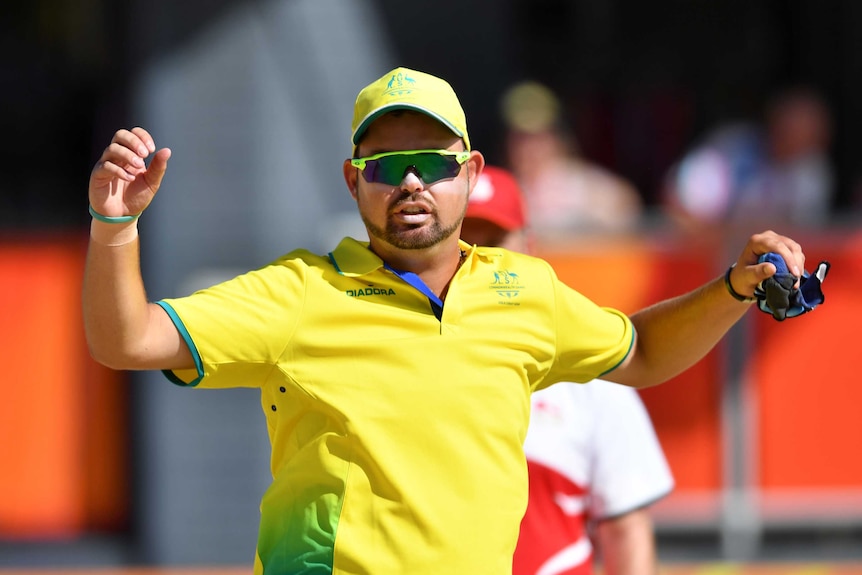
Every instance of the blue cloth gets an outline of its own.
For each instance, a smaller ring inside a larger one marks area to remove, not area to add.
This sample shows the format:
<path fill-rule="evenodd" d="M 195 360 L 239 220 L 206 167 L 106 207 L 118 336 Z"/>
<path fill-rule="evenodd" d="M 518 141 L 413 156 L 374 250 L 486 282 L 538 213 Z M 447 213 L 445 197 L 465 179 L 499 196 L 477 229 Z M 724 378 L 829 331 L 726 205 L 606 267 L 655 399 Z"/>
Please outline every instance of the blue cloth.
<path fill-rule="evenodd" d="M 772 315 L 779 322 L 811 311 L 824 302 L 825 298 L 822 289 L 822 283 L 830 268 L 829 262 L 823 261 L 819 263 L 814 274 L 803 271 L 801 279 L 791 273 L 782 257 L 774 252 L 770 252 L 759 256 L 759 263 L 768 262 L 774 264 L 777 270 L 774 275 L 758 285 L 754 294 L 758 301 L 759 310 Z M 799 279 L 799 288 L 793 287 Z"/>

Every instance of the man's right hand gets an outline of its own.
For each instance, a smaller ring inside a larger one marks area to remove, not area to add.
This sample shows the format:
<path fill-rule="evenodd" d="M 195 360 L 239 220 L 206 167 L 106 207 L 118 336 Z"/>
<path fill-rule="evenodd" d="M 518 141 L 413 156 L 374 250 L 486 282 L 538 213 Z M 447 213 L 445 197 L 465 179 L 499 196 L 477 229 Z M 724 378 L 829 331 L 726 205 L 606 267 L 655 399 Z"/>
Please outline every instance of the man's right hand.
<path fill-rule="evenodd" d="M 130 131 L 124 129 L 118 130 L 92 170 L 89 183 L 89 201 L 94 210 L 103 216 L 116 217 L 140 214 L 151 202 L 159 187 L 166 170 L 171 153 L 167 147 L 157 151 L 153 139 L 147 131 L 137 126 Z M 153 152 L 155 152 L 148 168 L 143 160 Z"/>

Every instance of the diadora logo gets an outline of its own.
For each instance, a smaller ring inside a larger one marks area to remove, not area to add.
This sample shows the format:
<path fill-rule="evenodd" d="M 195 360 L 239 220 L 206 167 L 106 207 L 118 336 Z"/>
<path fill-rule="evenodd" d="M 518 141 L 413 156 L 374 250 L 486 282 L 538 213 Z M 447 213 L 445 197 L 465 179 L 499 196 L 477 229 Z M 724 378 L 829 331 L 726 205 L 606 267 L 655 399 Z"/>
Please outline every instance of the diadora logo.
<path fill-rule="evenodd" d="M 387 93 L 390 95 L 400 95 L 409 94 L 415 86 L 416 80 L 400 72 L 393 75 L 387 84 Z"/>
<path fill-rule="evenodd" d="M 365 297 L 377 295 L 388 296 L 396 295 L 396 292 L 390 288 L 379 288 L 371 286 L 354 290 L 345 290 L 345 294 L 351 297 Z"/>
<path fill-rule="evenodd" d="M 489 287 L 498 293 L 497 294 L 507 299 L 511 299 L 519 296 L 521 291 L 525 287 L 521 284 L 519 275 L 513 271 L 505 270 L 498 270 L 494 272 L 494 279 Z"/>

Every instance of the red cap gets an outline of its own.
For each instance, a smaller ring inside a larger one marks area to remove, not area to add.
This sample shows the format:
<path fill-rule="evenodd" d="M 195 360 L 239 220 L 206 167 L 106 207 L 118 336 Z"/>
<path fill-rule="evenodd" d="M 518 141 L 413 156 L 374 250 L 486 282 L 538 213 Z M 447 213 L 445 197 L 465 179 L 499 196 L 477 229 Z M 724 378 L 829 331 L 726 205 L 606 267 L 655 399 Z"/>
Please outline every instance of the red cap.
<path fill-rule="evenodd" d="M 526 223 L 524 204 L 520 187 L 512 174 L 503 169 L 486 165 L 483 170 L 469 198 L 465 217 L 483 219 L 493 223 L 508 231 L 514 231 L 523 228 Z"/>

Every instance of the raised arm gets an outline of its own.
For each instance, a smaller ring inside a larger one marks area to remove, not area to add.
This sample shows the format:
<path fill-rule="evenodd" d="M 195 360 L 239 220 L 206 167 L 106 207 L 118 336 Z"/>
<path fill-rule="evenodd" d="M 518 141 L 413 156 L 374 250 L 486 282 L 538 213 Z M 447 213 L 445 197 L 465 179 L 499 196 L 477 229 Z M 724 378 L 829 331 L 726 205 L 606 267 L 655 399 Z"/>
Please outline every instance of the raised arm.
<path fill-rule="evenodd" d="M 189 350 L 166 313 L 158 306 L 148 302 L 140 269 L 137 217 L 150 204 L 161 183 L 171 152 L 166 148 L 157 151 L 152 137 L 142 128 L 117 131 L 93 169 L 89 181 L 89 203 L 93 217 L 83 285 L 83 311 L 86 336 L 91 355 L 99 362 L 115 369 L 177 369 L 193 367 L 194 363 Z M 153 157 L 148 168 L 144 161 L 152 152 Z"/>
<path fill-rule="evenodd" d="M 635 346 L 626 361 L 618 368 L 603 377 L 612 381 L 636 387 L 646 387 L 664 382 L 688 368 L 705 356 L 750 307 L 749 303 L 739 301 L 732 296 L 722 276 L 687 294 L 664 301 L 633 314 L 631 318 L 637 332 Z M 768 231 L 752 235 L 729 275 L 730 288 L 739 295 L 752 298 L 756 285 L 776 273 L 776 267 L 770 263 L 758 263 L 758 256 L 773 251 L 783 257 L 790 271 L 799 277 L 804 267 L 805 257 L 799 244 L 787 237 Z"/>

